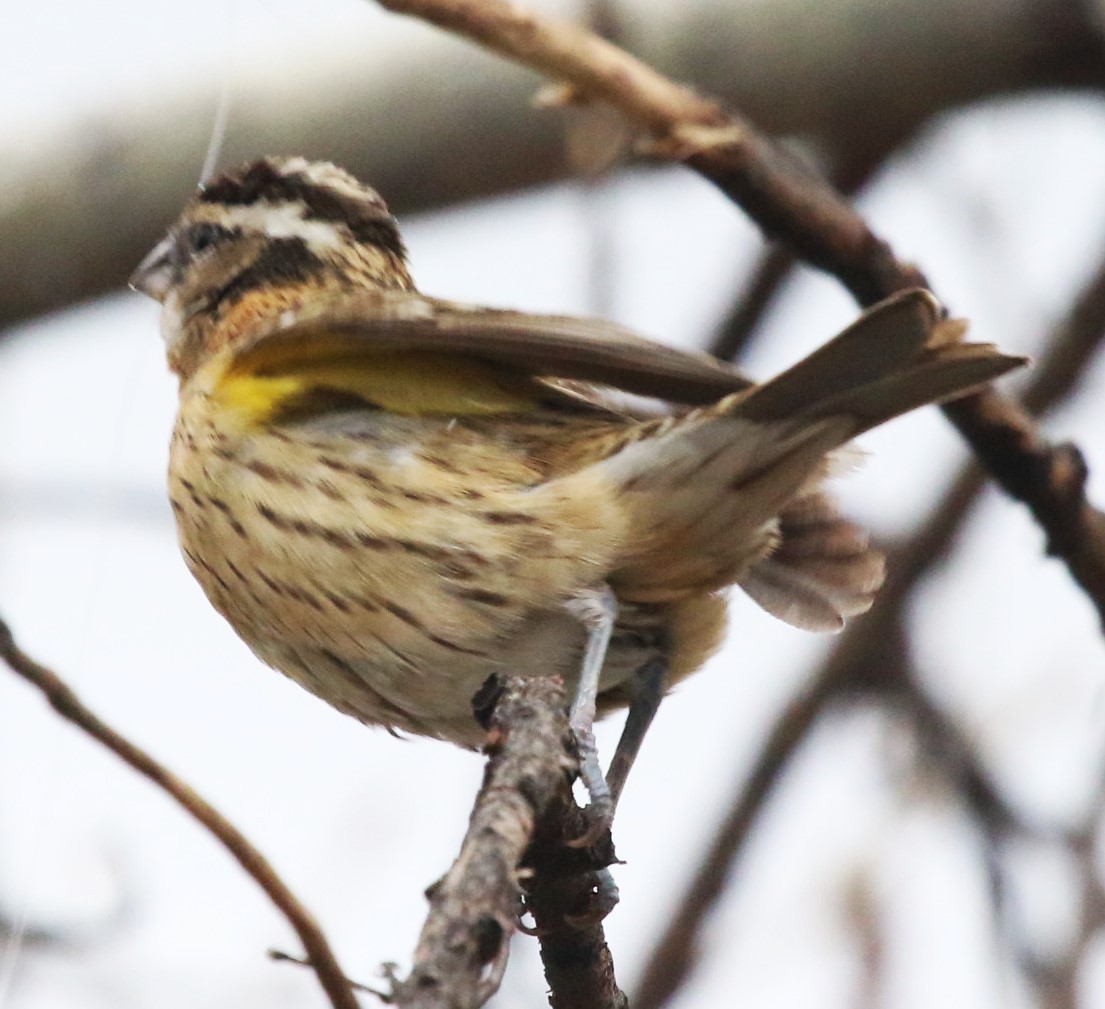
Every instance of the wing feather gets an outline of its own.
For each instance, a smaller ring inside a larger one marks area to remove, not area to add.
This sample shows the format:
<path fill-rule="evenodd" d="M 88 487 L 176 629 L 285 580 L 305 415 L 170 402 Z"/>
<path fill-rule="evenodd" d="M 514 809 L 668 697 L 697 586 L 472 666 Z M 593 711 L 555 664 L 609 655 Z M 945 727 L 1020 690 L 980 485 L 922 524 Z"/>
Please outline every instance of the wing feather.
<path fill-rule="evenodd" d="M 750 387 L 753 383 L 729 366 L 705 354 L 677 349 L 645 339 L 612 323 L 591 319 L 541 315 L 477 307 L 427 298 L 411 292 L 368 291 L 340 296 L 299 310 L 288 311 L 248 332 L 235 355 L 247 371 L 259 360 L 269 367 L 281 359 L 301 363 L 314 357 L 328 358 L 362 354 L 366 350 L 448 352 L 517 368 L 530 375 L 598 383 L 637 395 L 657 397 L 676 403 L 705 404 Z"/>

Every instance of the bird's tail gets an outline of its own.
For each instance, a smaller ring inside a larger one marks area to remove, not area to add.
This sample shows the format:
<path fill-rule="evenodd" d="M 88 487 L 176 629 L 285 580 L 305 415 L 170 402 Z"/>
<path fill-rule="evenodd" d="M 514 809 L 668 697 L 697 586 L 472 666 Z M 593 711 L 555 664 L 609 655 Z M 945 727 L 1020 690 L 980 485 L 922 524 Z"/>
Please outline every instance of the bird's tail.
<path fill-rule="evenodd" d="M 960 396 L 1025 363 L 1023 358 L 1004 355 L 991 345 L 964 343 L 965 322 L 944 319 L 940 305 L 929 293 L 915 289 L 879 303 L 836 338 L 771 381 L 732 395 L 712 407 L 667 420 L 599 465 L 629 502 L 638 549 L 613 580 L 622 598 L 661 602 L 737 582 L 763 608 L 794 625 L 815 630 L 839 629 L 845 617 L 868 609 L 883 578 L 883 560 L 861 529 L 841 517 L 821 487 L 843 445 L 862 432 L 920 406 Z"/>

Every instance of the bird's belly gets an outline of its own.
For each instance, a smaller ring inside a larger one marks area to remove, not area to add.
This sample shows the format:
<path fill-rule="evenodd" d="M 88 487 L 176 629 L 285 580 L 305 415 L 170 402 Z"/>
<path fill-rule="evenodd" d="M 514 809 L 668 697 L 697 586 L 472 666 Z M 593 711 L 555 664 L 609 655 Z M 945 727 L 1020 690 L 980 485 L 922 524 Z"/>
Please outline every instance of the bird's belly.
<path fill-rule="evenodd" d="M 473 700 L 490 674 L 561 677 L 570 695 L 577 684 L 585 637 L 583 626 L 569 612 L 544 611 L 530 614 L 500 638 L 483 640 L 484 649 L 460 654 L 412 640 L 404 641 L 405 651 L 383 643 L 378 635 L 365 633 L 363 627 L 333 640 L 291 644 L 284 638 L 255 639 L 242 633 L 258 656 L 334 706 L 366 723 L 382 725 L 475 747 L 480 745 L 484 735 L 473 714 Z M 599 685 L 605 696 L 599 706 L 607 709 L 625 704 L 626 696 L 619 690 L 649 658 L 667 655 L 667 613 L 658 613 L 644 634 L 638 622 L 632 629 L 616 628 Z"/>
<path fill-rule="evenodd" d="M 438 647 L 408 640 L 403 649 L 382 642 L 378 635 L 364 633 L 363 627 L 337 644 L 315 642 L 290 646 L 286 640 L 250 641 L 259 656 L 332 705 L 366 723 L 377 724 L 475 747 L 484 737 L 473 713 L 473 698 L 490 675 L 512 669 L 533 676 L 560 675 L 570 679 L 574 658 L 580 654 L 581 629 L 551 614 L 526 620 L 520 633 L 516 630 L 502 640 L 486 640 L 479 654 L 447 652 Z"/>
<path fill-rule="evenodd" d="M 506 595 L 470 588 L 458 599 L 458 583 L 446 578 L 428 578 L 397 558 L 389 560 L 389 590 L 384 593 L 364 585 L 364 558 L 354 552 L 318 552 L 310 566 L 278 549 L 262 550 L 255 530 L 249 550 L 214 537 L 203 523 L 181 522 L 181 542 L 189 566 L 212 602 L 258 657 L 338 709 L 363 721 L 477 747 L 483 737 L 472 711 L 472 698 L 490 675 L 560 676 L 571 691 L 576 684 L 587 631 L 566 607 L 526 609 Z M 615 690 L 648 658 L 667 650 L 667 607 L 628 607 L 614 634 L 601 682 L 602 690 Z"/>
<path fill-rule="evenodd" d="M 470 744 L 481 738 L 471 712 L 471 697 L 491 673 L 575 676 L 586 632 L 564 607 L 573 596 L 606 580 L 617 545 L 617 515 L 585 486 L 481 494 L 477 502 L 428 483 L 424 466 L 387 467 L 389 455 L 382 451 L 357 461 L 349 449 L 339 459 L 324 446 L 263 440 L 210 441 L 203 426 L 190 427 L 184 414 L 175 433 L 170 468 L 170 496 L 186 561 L 214 605 L 258 656 L 338 708 L 362 720 Z"/>
<path fill-rule="evenodd" d="M 430 570 L 425 555 L 399 547 L 362 547 L 321 541 L 297 550 L 296 538 L 269 534 L 259 523 L 240 520 L 246 536 L 230 539 L 212 523 L 187 518 L 179 523 L 180 540 L 188 565 L 213 604 L 261 659 L 336 707 L 364 721 L 434 736 L 457 737 L 456 725 L 464 722 L 466 738 L 475 730 L 470 701 L 482 681 L 517 660 L 540 675 L 567 669 L 582 640 L 583 630 L 568 614 L 535 621 L 509 594 L 480 587 L 478 582 L 465 576 L 459 559 L 450 573 Z"/>

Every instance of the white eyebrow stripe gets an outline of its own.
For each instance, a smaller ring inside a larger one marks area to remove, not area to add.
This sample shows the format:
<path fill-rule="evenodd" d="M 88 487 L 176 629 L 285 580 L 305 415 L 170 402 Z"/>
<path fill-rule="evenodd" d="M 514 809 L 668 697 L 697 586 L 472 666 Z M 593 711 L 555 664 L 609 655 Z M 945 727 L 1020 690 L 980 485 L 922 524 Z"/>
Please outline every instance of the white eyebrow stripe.
<path fill-rule="evenodd" d="M 220 207 L 220 222 L 231 228 L 237 227 L 246 233 L 262 233 L 271 238 L 301 238 L 314 250 L 333 249 L 348 244 L 348 238 L 343 236 L 339 222 L 333 222 L 303 219 L 307 207 L 301 202 L 275 202 L 262 201 L 251 205 L 232 205 Z"/>

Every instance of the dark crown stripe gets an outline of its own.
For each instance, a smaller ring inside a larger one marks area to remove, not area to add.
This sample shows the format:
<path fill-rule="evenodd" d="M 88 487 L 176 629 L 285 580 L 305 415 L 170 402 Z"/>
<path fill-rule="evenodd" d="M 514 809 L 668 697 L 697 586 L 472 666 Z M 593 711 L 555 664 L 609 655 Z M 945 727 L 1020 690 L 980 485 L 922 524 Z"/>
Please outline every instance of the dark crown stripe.
<path fill-rule="evenodd" d="M 245 269 L 238 273 L 209 300 L 208 309 L 213 310 L 232 304 L 251 291 L 275 285 L 301 284 L 317 278 L 326 272 L 327 266 L 323 260 L 311 251 L 307 243 L 301 238 L 272 239 L 255 261 Z"/>
<path fill-rule="evenodd" d="M 248 206 L 262 201 L 300 203 L 306 207 L 307 219 L 347 225 L 354 239 L 381 247 L 401 257 L 406 253 L 395 221 L 382 206 L 346 195 L 314 182 L 300 173 L 284 173 L 269 161 L 258 161 L 239 174 L 224 175 L 208 185 L 199 196 L 200 202 L 230 206 Z"/>

